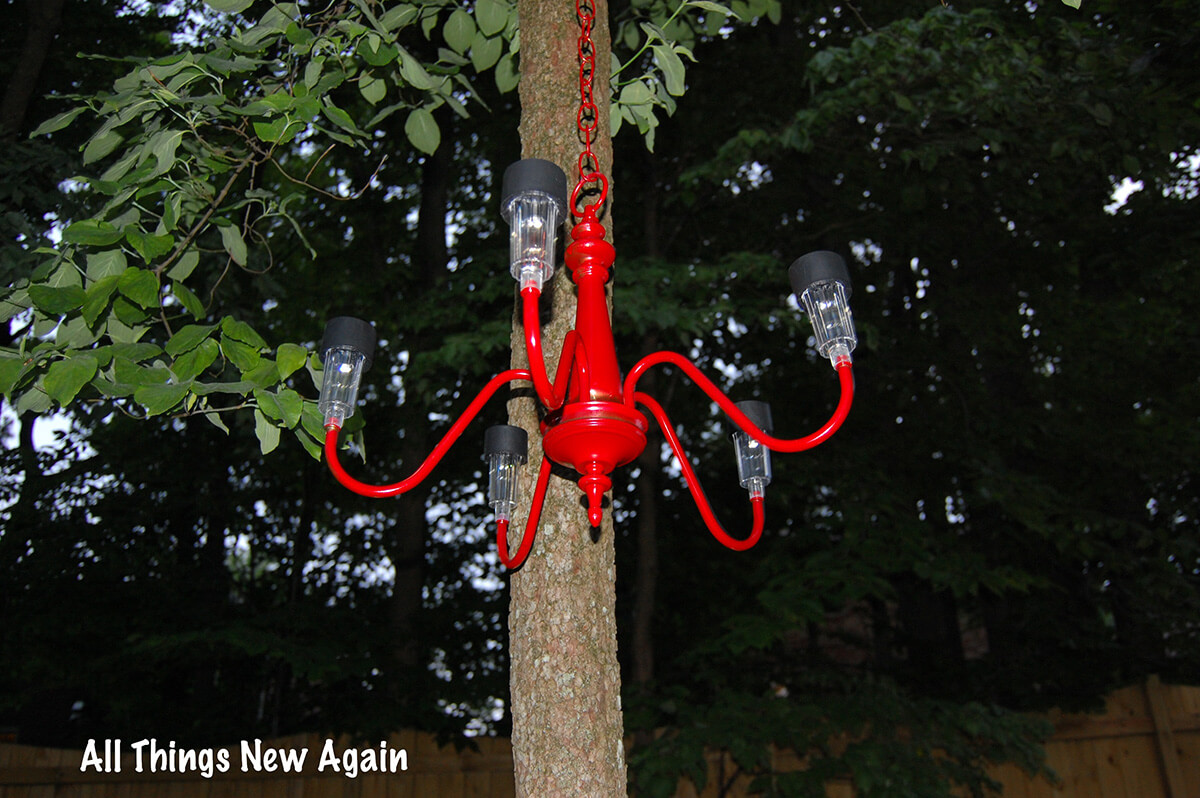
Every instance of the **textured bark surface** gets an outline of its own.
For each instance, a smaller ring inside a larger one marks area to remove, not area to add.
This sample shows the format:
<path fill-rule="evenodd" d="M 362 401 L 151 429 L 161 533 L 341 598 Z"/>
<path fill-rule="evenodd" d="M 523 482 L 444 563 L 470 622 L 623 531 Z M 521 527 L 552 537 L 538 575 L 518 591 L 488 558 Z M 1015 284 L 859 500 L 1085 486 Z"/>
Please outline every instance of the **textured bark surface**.
<path fill-rule="evenodd" d="M 615 572 L 612 519 L 608 512 L 597 538 L 589 526 L 574 475 L 563 472 L 551 480 L 537 540 L 526 565 L 511 577 L 510 638 L 512 732 L 517 796 L 619 796 L 627 793 L 615 617 Z M 573 188 L 581 145 L 575 126 L 579 98 L 577 51 L 579 28 L 572 0 L 519 0 L 521 28 L 522 157 L 540 157 L 560 164 Z M 548 369 L 553 376 L 563 337 L 574 323 L 574 287 L 562 267 L 543 299 L 543 337 Z M 607 136 L 609 40 L 607 6 L 597 2 L 594 38 L 598 66 L 594 98 L 600 110 L 600 140 L 593 145 L 605 173 L 611 171 L 611 144 Z M 522 481 L 522 502 L 513 529 L 522 530 L 542 452 L 534 400 L 531 395 L 515 397 L 509 404 L 510 420 L 530 432 L 530 458 Z M 518 314 L 514 316 L 513 365 L 527 366 Z M 514 552 L 521 536 L 514 534 L 511 543 Z"/>

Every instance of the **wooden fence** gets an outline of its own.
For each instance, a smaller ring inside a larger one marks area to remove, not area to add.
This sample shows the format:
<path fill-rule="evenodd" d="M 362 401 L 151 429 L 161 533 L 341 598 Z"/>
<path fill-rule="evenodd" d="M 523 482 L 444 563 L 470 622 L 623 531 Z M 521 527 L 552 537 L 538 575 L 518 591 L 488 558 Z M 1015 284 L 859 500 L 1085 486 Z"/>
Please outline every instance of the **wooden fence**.
<path fill-rule="evenodd" d="M 190 755 L 176 749 L 173 760 L 168 746 L 160 740 L 156 772 L 150 772 L 150 745 L 134 746 L 137 741 L 122 740 L 121 772 L 115 772 L 115 759 L 106 755 L 101 740 L 93 751 L 47 749 L 0 744 L 0 798 L 333 798 L 506 798 L 514 795 L 511 744 L 504 738 L 477 739 L 478 751 L 439 748 L 430 735 L 402 731 L 369 748 L 354 748 L 345 741 L 303 735 L 263 742 L 247 741 L 234 748 Z M 1118 690 L 1108 698 L 1103 715 L 1051 714 L 1057 732 L 1046 746 L 1048 762 L 1061 778 L 1058 784 L 1031 779 L 1014 766 L 998 767 L 993 776 L 1003 783 L 1005 798 L 1200 798 L 1200 687 L 1163 686 L 1154 677 L 1144 685 Z M 716 774 L 721 762 L 714 756 L 709 785 L 699 796 L 690 783 L 681 783 L 677 798 L 717 798 Z M 851 786 L 831 783 L 828 798 L 854 798 Z M 748 795 L 741 783 L 725 794 L 738 798 Z M 143 754 L 143 773 L 136 772 L 136 750 Z M 268 753 L 267 748 L 288 753 L 290 762 Z M 780 766 L 796 759 L 781 754 Z M 302 763 L 295 761 L 300 752 L 306 752 Z"/>

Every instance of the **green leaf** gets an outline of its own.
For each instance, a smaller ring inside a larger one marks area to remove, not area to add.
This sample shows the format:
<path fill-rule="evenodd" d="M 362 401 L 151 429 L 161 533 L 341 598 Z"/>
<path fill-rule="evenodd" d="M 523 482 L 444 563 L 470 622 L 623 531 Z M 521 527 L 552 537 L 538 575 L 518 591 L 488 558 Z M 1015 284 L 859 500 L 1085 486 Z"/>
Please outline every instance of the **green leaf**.
<path fill-rule="evenodd" d="M 88 219 L 70 224 L 63 232 L 63 240 L 69 243 L 81 245 L 102 247 L 111 245 L 122 239 L 125 231 L 118 229 L 108 222 Z"/>
<path fill-rule="evenodd" d="M 278 144 L 285 144 L 291 141 L 303 128 L 302 123 L 285 116 L 281 116 L 269 121 L 254 121 L 253 128 L 256 136 L 261 140 L 267 143 Z M 229 228 L 222 228 L 223 231 Z"/>
<path fill-rule="evenodd" d="M 28 389 L 17 398 L 15 405 L 15 409 L 18 415 L 22 415 L 28 412 L 35 414 L 41 414 L 50 410 L 53 404 L 51 397 L 44 391 L 39 383 Z"/>
<path fill-rule="evenodd" d="M 231 338 L 249 345 L 258 350 L 268 348 L 265 340 L 248 324 L 230 317 L 225 317 L 221 322 L 222 333 Z"/>
<path fill-rule="evenodd" d="M 167 272 L 167 276 L 174 280 L 184 280 L 188 278 L 198 264 L 200 259 L 199 253 L 195 250 L 189 250 L 181 255 L 175 264 Z"/>
<path fill-rule="evenodd" d="M 183 135 L 183 130 L 163 130 L 153 135 L 146 145 L 149 152 L 156 160 L 156 165 L 150 177 L 156 177 L 163 174 L 171 169 L 175 162 L 175 156 Z"/>
<path fill-rule="evenodd" d="M 323 446 L 315 440 L 303 429 L 296 429 L 295 433 L 297 439 L 314 460 L 321 461 L 323 452 Z"/>
<path fill-rule="evenodd" d="M 440 144 L 440 130 L 430 111 L 424 108 L 417 108 L 410 113 L 405 123 L 405 133 L 414 147 L 427 154 L 432 154 Z"/>
<path fill-rule="evenodd" d="M 125 229 L 125 238 L 141 256 L 146 263 L 150 263 L 171 250 L 174 244 L 174 237 L 169 234 L 149 234 L 145 233 L 135 226 L 131 225 Z"/>
<path fill-rule="evenodd" d="M 89 280 L 98 281 L 111 276 L 120 275 L 127 268 L 127 260 L 125 254 L 120 249 L 111 249 L 87 255 L 86 274 Z"/>
<path fill-rule="evenodd" d="M 175 332 L 165 346 L 166 353 L 174 357 L 178 356 L 193 349 L 210 336 L 211 332 L 216 329 L 216 325 L 188 325 Z"/>
<path fill-rule="evenodd" d="M 284 425 L 289 429 L 295 428 L 301 419 L 304 405 L 304 400 L 297 392 L 291 389 L 282 389 L 275 397 L 282 414 Z"/>
<path fill-rule="evenodd" d="M 285 379 L 295 372 L 305 364 L 309 353 L 306 348 L 296 344 L 286 343 L 277 348 L 276 361 L 280 379 Z"/>
<path fill-rule="evenodd" d="M 149 330 L 146 326 L 131 327 L 126 325 L 113 315 L 109 315 L 105 324 L 105 330 L 115 344 L 134 344 Z"/>
<path fill-rule="evenodd" d="M 130 343 L 128 344 L 119 344 L 109 347 L 114 358 L 122 358 L 134 363 L 139 363 L 157 356 L 164 351 L 158 346 L 150 343 Z"/>
<path fill-rule="evenodd" d="M 685 90 L 685 67 L 679 56 L 671 46 L 663 44 L 657 44 L 652 47 L 654 61 L 663 72 L 664 80 L 668 93 L 674 96 L 681 96 Z"/>
<path fill-rule="evenodd" d="M 26 362 L 23 358 L 0 355 L 0 394 L 9 398 L 16 383 L 26 366 Z"/>
<path fill-rule="evenodd" d="M 157 277 L 153 272 L 137 267 L 132 267 L 125 270 L 118 279 L 117 288 L 120 293 L 144 309 L 158 308 L 160 299 L 160 288 Z"/>
<path fill-rule="evenodd" d="M 492 36 L 501 32 L 507 25 L 511 8 L 502 0 L 477 0 L 475 7 L 475 20 L 481 32 L 486 36 Z"/>
<path fill-rule="evenodd" d="M 113 303 L 112 314 L 121 322 L 132 328 L 144 327 L 149 316 L 146 310 L 134 304 L 124 297 L 118 296 Z"/>
<path fill-rule="evenodd" d="M 216 341 L 207 337 L 191 350 L 176 358 L 172 370 L 178 380 L 185 382 L 189 382 L 197 377 L 215 362 L 221 351 Z"/>
<path fill-rule="evenodd" d="M 43 380 L 43 386 L 48 395 L 62 406 L 68 405 L 75 397 L 83 386 L 89 382 L 96 373 L 98 366 L 97 360 L 89 355 L 78 355 L 52 363 Z"/>
<path fill-rule="evenodd" d="M 114 129 L 102 129 L 90 139 L 84 149 L 82 163 L 86 165 L 101 159 L 108 155 L 124 140 L 122 135 Z"/>
<path fill-rule="evenodd" d="M 81 306 L 87 298 L 86 292 L 77 286 L 53 287 L 42 285 L 30 285 L 28 290 L 30 298 L 35 306 L 48 315 L 57 316 L 68 312 Z"/>
<path fill-rule="evenodd" d="M 205 312 L 204 305 L 196 295 L 189 288 L 179 281 L 174 281 L 171 286 L 171 293 L 195 319 L 199 319 L 205 316 Z"/>
<path fill-rule="evenodd" d="M 261 411 L 256 409 L 254 414 L 255 418 L 255 432 L 260 442 L 260 451 L 265 455 L 271 452 L 278 446 L 280 438 L 280 429 L 269 421 Z"/>
<path fill-rule="evenodd" d="M 696 7 L 708 11 L 721 14 L 727 16 L 736 16 L 732 10 L 709 0 L 689 0 L 686 4 L 689 7 Z"/>
<path fill-rule="evenodd" d="M 359 79 L 358 86 L 361 94 L 372 106 L 381 101 L 386 95 L 387 85 L 385 81 L 377 78 L 365 72 Z"/>
<path fill-rule="evenodd" d="M 64 128 L 71 124 L 77 116 L 88 108 L 85 106 L 80 106 L 61 113 L 44 122 L 35 129 L 29 136 L 31 138 L 49 134 L 55 132 Z"/>
<path fill-rule="evenodd" d="M 258 410 L 262 412 L 267 418 L 273 421 L 283 421 L 283 413 L 275 395 L 263 389 L 256 389 L 253 393 L 254 398 L 258 406 Z"/>
<path fill-rule="evenodd" d="M 220 348 L 227 359 L 244 374 L 256 368 L 261 362 L 261 357 L 257 349 L 223 334 L 220 341 Z"/>
<path fill-rule="evenodd" d="M 185 384 L 167 383 L 153 385 L 143 385 L 134 392 L 134 399 L 145 407 L 148 415 L 152 416 L 161 414 L 177 407 L 188 393 L 189 386 Z"/>
<path fill-rule="evenodd" d="M 1064 4 L 1073 8 L 1078 9 L 1081 7 L 1081 0 L 1063 0 Z"/>
<path fill-rule="evenodd" d="M 400 51 L 401 64 L 401 75 L 407 83 L 419 90 L 425 91 L 431 89 L 434 84 L 433 80 L 420 62 L 404 49 Z"/>
<path fill-rule="evenodd" d="M 621 89 L 619 102 L 623 105 L 636 106 L 649 104 L 653 98 L 653 93 L 647 84 L 643 81 L 639 80 L 626 85 Z"/>
<path fill-rule="evenodd" d="M 222 13 L 240 13 L 251 6 L 254 0 L 205 0 L 206 4 L 215 10 Z"/>
<path fill-rule="evenodd" d="M 379 20 L 380 26 L 385 30 L 391 32 L 409 24 L 414 20 L 420 11 L 416 6 L 408 4 L 398 4 L 389 9 Z"/>
<path fill-rule="evenodd" d="M 247 248 L 239 228 L 233 225 L 226 225 L 219 228 L 224 248 L 229 255 L 238 265 L 247 266 Z"/>
<path fill-rule="evenodd" d="M 325 435 L 324 424 L 325 420 L 316 401 L 305 401 L 303 407 L 301 419 L 303 429 L 318 441 L 324 441 Z"/>
<path fill-rule="evenodd" d="M 443 27 L 443 36 L 448 46 L 457 53 L 465 54 L 472 43 L 476 32 L 475 21 L 468 12 L 462 9 L 456 9 L 449 17 Z"/>
<path fill-rule="evenodd" d="M 87 290 L 87 297 L 82 307 L 82 315 L 87 324 L 94 325 L 105 309 L 112 294 L 116 289 L 119 278 L 119 275 L 109 275 L 91 285 Z"/>
<path fill-rule="evenodd" d="M 353 120 L 347 112 L 331 103 L 327 102 L 322 108 L 323 115 L 338 126 L 347 131 L 356 135 L 363 135 L 363 133 L 355 124 Z"/>
<path fill-rule="evenodd" d="M 481 31 L 473 41 L 470 53 L 471 62 L 477 72 L 485 71 L 497 63 L 503 51 L 503 42 L 499 37 L 487 38 Z"/>
<path fill-rule="evenodd" d="M 520 75 L 518 70 L 516 58 L 514 53 L 510 52 L 504 54 L 497 63 L 494 72 L 496 85 L 501 93 L 507 93 L 518 87 Z"/>
<path fill-rule="evenodd" d="M 243 375 L 243 380 L 264 389 L 276 384 L 280 381 L 279 374 L 274 362 L 268 359 L 264 359 L 260 357 L 259 363 L 253 368 L 247 371 Z"/>
<path fill-rule="evenodd" d="M 213 412 L 203 413 L 203 417 L 212 424 L 227 435 L 231 434 L 228 428 L 221 419 L 219 413 Z"/>

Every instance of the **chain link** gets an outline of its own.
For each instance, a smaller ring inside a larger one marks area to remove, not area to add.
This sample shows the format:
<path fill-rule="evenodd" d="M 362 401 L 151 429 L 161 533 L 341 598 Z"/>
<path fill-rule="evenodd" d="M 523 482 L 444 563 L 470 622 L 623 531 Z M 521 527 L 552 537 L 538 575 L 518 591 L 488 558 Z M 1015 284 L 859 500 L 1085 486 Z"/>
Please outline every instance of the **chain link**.
<path fill-rule="evenodd" d="M 581 217 L 583 212 L 575 211 L 575 206 L 586 185 L 598 185 L 599 196 L 588 206 L 595 208 L 604 202 L 607 194 L 607 181 L 601 171 L 598 157 L 592 147 L 599 123 L 599 113 L 593 97 L 594 80 L 596 67 L 595 48 L 591 36 L 595 21 L 595 9 L 593 0 L 576 0 L 576 8 L 581 30 L 578 42 L 579 78 L 580 86 L 580 104 L 577 116 L 577 125 L 584 148 L 578 159 L 578 181 L 572 196 L 572 212 Z"/>

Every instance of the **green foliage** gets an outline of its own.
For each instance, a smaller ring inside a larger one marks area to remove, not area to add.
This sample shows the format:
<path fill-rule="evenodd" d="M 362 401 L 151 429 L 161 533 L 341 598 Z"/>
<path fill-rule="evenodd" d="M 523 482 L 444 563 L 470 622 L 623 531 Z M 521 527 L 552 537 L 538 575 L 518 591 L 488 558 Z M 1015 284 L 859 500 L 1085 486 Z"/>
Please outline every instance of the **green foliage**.
<path fill-rule="evenodd" d="M 721 788 L 738 774 L 756 778 L 761 795 L 820 795 L 828 777 L 849 782 L 862 795 L 986 794 L 988 762 L 1015 760 L 1036 773 L 1040 730 L 1015 711 L 1093 707 L 1107 690 L 1159 671 L 1192 681 L 1200 640 L 1190 619 L 1200 612 L 1200 560 L 1196 543 L 1196 386 L 1157 364 L 1183 362 L 1196 340 L 1196 295 L 1178 280 L 1194 269 L 1196 174 L 1183 164 L 1195 150 L 1194 21 L 1179 3 L 1162 3 L 1133 16 L 1116 4 L 1095 4 L 1095 16 L 997 1 L 953 9 L 930 3 L 864 8 L 790 7 L 779 25 L 736 28 L 725 41 L 698 44 L 687 95 L 723 99 L 694 106 L 685 101 L 659 128 L 655 156 L 619 151 L 620 249 L 656 252 L 648 262 L 622 260 L 614 306 L 631 333 L 620 350 L 682 349 L 725 379 L 734 395 L 772 401 L 777 433 L 786 437 L 816 428 L 832 407 L 833 380 L 783 306 L 788 262 L 812 249 L 833 249 L 849 256 L 859 340 L 855 407 L 838 436 L 808 455 L 775 457 L 763 541 L 735 559 L 710 542 L 685 490 L 672 473 L 618 494 L 629 541 L 618 553 L 620 573 L 637 573 L 647 547 L 642 496 L 653 490 L 658 520 L 652 529 L 659 596 L 652 623 L 654 682 L 627 697 L 631 725 L 642 734 L 630 760 L 640 794 L 672 794 L 679 776 L 702 780 L 705 747 L 728 752 Z M 698 468 L 711 504 L 731 534 L 744 533 L 748 515 L 730 463 L 726 421 L 684 380 L 664 369 L 656 387 Z M 811 766 L 800 774 L 771 771 L 768 745 L 792 749 Z M 1111 195 L 1125 174 L 1146 186 L 1117 209 Z M 619 606 L 635 605 L 645 586 L 618 583 Z M 645 643 L 631 635 L 620 642 L 626 654 Z"/>
<path fill-rule="evenodd" d="M 433 154 L 443 136 L 434 112 L 445 106 L 465 118 L 463 99 L 477 96 L 469 74 L 487 71 L 515 51 L 515 8 L 501 0 L 474 5 L 474 16 L 443 2 L 397 4 L 378 17 L 370 4 L 359 1 L 340 11 L 302 12 L 297 4 L 279 3 L 225 35 L 206 39 L 203 47 L 153 59 L 130 59 L 128 72 L 107 93 L 73 98 L 82 103 L 47 120 L 32 135 L 59 135 L 88 118 L 100 123 L 82 146 L 82 164 L 96 171 L 75 180 L 99 201 L 94 214 L 64 221 L 60 247 L 39 252 L 40 262 L 29 273 L 13 275 L 2 290 L 0 321 L 20 320 L 24 333 L 6 351 L 24 364 L 6 383 L 5 396 L 22 412 L 41 412 L 76 401 L 112 400 L 132 414 L 207 415 L 257 407 L 255 430 L 264 449 L 275 447 L 280 429 L 291 429 L 315 456 L 318 444 L 303 427 L 260 406 L 254 390 L 292 391 L 301 387 L 285 382 L 298 370 L 300 343 L 278 344 L 288 362 L 277 365 L 268 342 L 235 316 L 222 314 L 218 293 L 231 269 L 257 275 L 270 269 L 277 256 L 270 243 L 289 228 L 302 235 L 296 213 L 308 194 L 336 194 L 290 171 L 301 150 L 366 147 L 392 114 L 402 113 L 407 140 L 418 152 Z M 238 15 L 250 7 L 246 2 L 209 2 L 216 11 Z M 138 342 L 156 349 L 135 361 L 120 347 Z M 496 79 L 508 90 L 516 84 L 511 57 Z M 286 180 L 270 186 L 261 177 L 270 170 Z M 436 50 L 436 56 L 425 61 L 414 53 Z M 449 48 L 435 48 L 439 33 Z"/>
<path fill-rule="evenodd" d="M 717 2 L 710 0 L 684 0 L 677 2 L 662 0 L 640 0 L 631 4 L 626 15 L 614 21 L 610 133 L 615 137 L 624 123 L 635 124 L 648 150 L 654 151 L 656 129 L 660 123 L 659 112 L 670 116 L 675 112 L 678 98 L 686 92 L 686 59 L 695 62 L 693 50 L 698 40 L 710 39 L 729 29 L 730 21 L 735 20 L 748 24 L 765 17 L 777 24 L 783 11 L 780 0 Z M 618 57 L 622 50 L 631 54 Z"/>

